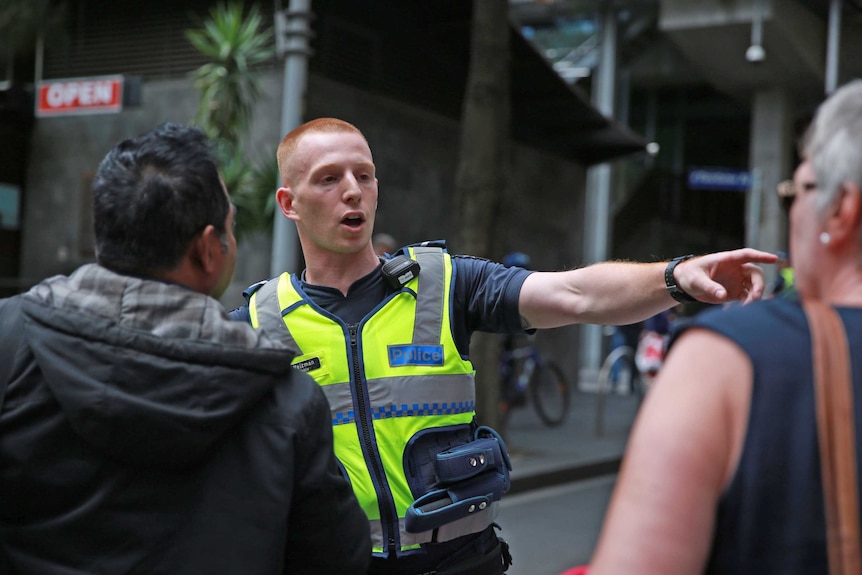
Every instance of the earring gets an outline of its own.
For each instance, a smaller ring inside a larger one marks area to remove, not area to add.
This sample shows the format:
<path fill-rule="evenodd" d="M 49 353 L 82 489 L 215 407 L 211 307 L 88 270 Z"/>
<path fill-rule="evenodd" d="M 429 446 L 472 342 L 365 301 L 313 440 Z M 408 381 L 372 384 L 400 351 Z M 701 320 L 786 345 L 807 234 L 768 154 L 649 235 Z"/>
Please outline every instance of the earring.
<path fill-rule="evenodd" d="M 831 239 L 830 235 L 826 232 L 822 232 L 819 237 L 820 242 L 824 245 L 828 245 L 830 243 Z"/>

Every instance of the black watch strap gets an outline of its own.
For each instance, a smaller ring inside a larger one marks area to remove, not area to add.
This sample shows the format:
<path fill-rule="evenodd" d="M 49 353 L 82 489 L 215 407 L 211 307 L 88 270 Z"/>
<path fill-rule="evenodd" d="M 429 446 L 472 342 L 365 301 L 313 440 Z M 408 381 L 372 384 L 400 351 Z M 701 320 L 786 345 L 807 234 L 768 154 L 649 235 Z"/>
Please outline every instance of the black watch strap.
<path fill-rule="evenodd" d="M 676 283 L 674 276 L 674 270 L 677 265 L 682 262 L 695 257 L 693 253 L 688 255 L 680 256 L 673 258 L 667 265 L 664 276 L 665 280 L 666 288 L 671 297 L 678 302 L 683 303 L 688 303 L 698 301 L 680 288 Z"/>

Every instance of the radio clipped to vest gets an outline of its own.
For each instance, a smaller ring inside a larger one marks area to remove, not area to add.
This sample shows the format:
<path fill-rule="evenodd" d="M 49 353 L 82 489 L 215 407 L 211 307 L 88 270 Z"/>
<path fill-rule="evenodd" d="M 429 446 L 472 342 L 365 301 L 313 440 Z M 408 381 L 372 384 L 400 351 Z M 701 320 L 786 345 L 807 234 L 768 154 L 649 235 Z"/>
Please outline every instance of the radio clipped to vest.
<path fill-rule="evenodd" d="M 434 529 L 484 510 L 493 502 L 499 500 L 509 489 L 511 464 L 505 444 L 499 434 L 489 427 L 481 426 L 476 431 L 475 440 L 437 454 L 435 464 L 438 488 L 416 499 L 407 509 L 405 517 L 406 532 L 417 533 Z"/>
<path fill-rule="evenodd" d="M 420 267 L 418 262 L 403 255 L 398 255 L 386 261 L 382 266 L 381 273 L 388 285 L 393 289 L 398 290 L 419 275 Z"/>

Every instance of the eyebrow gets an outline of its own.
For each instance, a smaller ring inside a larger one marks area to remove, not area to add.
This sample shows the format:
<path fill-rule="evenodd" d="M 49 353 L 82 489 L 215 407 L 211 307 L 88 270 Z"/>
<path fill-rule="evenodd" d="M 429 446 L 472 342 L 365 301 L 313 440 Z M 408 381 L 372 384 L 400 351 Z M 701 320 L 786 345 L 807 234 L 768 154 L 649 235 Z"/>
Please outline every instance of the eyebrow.
<path fill-rule="evenodd" d="M 314 168 L 308 172 L 313 175 L 322 171 L 327 171 L 333 169 L 341 169 L 341 163 L 333 162 L 314 167 Z M 373 162 L 360 161 L 352 164 L 351 168 L 355 169 L 356 167 L 368 169 L 376 172 L 376 168 Z"/>

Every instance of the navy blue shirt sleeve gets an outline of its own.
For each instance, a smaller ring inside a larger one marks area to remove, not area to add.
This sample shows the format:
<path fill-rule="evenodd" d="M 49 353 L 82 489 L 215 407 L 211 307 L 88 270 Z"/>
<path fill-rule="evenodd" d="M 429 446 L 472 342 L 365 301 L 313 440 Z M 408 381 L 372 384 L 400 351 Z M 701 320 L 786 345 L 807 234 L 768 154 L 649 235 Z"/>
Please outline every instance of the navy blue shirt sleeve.
<path fill-rule="evenodd" d="M 242 321 L 250 324 L 251 322 L 249 308 L 247 305 L 232 310 L 228 312 L 230 318 L 235 321 Z"/>
<path fill-rule="evenodd" d="M 476 331 L 506 334 L 524 333 L 518 302 L 522 285 L 532 271 L 516 267 L 507 267 L 499 263 L 471 256 L 453 255 L 454 283 L 453 321 L 456 343 L 462 354 L 467 356 L 471 334 Z"/>
<path fill-rule="evenodd" d="M 248 303 L 245 305 L 227 312 L 230 318 L 235 321 L 243 321 L 250 324 L 251 322 L 249 307 L 248 308 Z M 270 278 L 267 280 L 259 281 L 245 289 L 242 294 L 247 303 L 248 302 L 252 294 L 257 290 L 265 283 L 276 278 Z"/>

